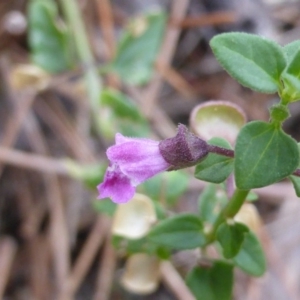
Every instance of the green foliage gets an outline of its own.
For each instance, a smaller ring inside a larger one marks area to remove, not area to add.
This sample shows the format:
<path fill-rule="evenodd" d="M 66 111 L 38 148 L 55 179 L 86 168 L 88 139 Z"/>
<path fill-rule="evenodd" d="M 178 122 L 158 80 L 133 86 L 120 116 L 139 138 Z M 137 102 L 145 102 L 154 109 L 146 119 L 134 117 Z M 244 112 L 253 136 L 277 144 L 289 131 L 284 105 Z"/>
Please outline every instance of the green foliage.
<path fill-rule="evenodd" d="M 218 189 L 217 185 L 213 184 L 208 184 L 200 195 L 199 197 L 198 204 L 201 220 L 210 224 L 213 224 L 220 212 L 227 202 L 227 196 L 219 190 Z"/>
<path fill-rule="evenodd" d="M 180 214 L 182 215 L 174 216 L 162 221 L 158 225 L 154 226 L 148 235 L 148 239 L 152 242 L 158 244 L 158 245 L 167 247 L 171 249 L 180 250 L 191 249 L 202 246 L 206 243 L 205 236 L 203 232 L 203 225 L 200 219 L 196 215 L 188 214 Z"/>
<path fill-rule="evenodd" d="M 284 89 L 282 93 L 283 99 L 284 97 L 285 102 L 291 102 L 296 101 L 300 99 L 300 62 L 300 45 L 299 40 L 295 42 L 287 45 L 284 49 L 289 63 L 288 64 L 285 71 L 282 76 L 283 84 L 284 82 Z"/>
<path fill-rule="evenodd" d="M 151 242 L 147 237 L 143 237 L 139 239 L 129 239 L 116 235 L 115 234 L 112 238 L 112 242 L 114 247 L 119 250 L 121 250 L 129 255 L 139 253 L 146 253 L 150 255 L 157 255 L 159 258 L 164 259 L 169 259 L 171 254 L 168 248 L 160 246 Z"/>
<path fill-rule="evenodd" d="M 146 194 L 151 198 L 155 200 L 164 202 L 169 205 L 174 205 L 179 198 L 186 190 L 188 186 L 189 179 L 188 175 L 184 172 L 180 170 L 176 172 L 165 172 L 154 177 L 150 179 L 143 183 L 139 189 Z"/>
<path fill-rule="evenodd" d="M 242 244 L 244 240 L 245 233 L 249 231 L 247 227 L 244 225 L 240 223 L 229 224 L 225 222 L 218 227 L 217 234 L 217 239 L 221 245 L 222 247 L 223 252 L 223 256 L 228 259 L 233 257 L 237 255 L 241 248 Z"/>
<path fill-rule="evenodd" d="M 283 49 L 286 57 L 287 63 L 287 65 L 289 65 L 293 59 L 295 55 L 300 49 L 300 40 L 296 40 L 296 41 L 290 43 L 286 45 L 285 45 Z"/>
<path fill-rule="evenodd" d="M 114 214 L 117 207 L 117 204 L 111 201 L 112 200 L 108 198 L 104 198 L 106 199 L 96 200 L 93 203 L 93 207 L 96 212 L 105 214 L 112 217 Z"/>
<path fill-rule="evenodd" d="M 280 46 L 273 41 L 262 38 L 258 36 L 245 33 L 226 33 L 215 36 L 211 41 L 210 44 L 216 58 L 226 71 L 241 84 L 254 90 L 267 93 L 273 93 L 277 91 L 281 85 L 280 81 L 280 77 L 286 65 L 285 56 L 283 51 Z"/>
<path fill-rule="evenodd" d="M 104 89 L 101 94 L 102 111 L 99 119 L 101 130 L 105 136 L 110 137 L 114 136 L 115 132 L 119 132 L 127 136 L 147 136 L 149 133 L 149 127 L 147 122 L 140 112 L 137 106 L 126 96 L 120 92 L 110 89 Z"/>
<path fill-rule="evenodd" d="M 239 267 L 244 271 L 249 274 L 253 276 L 259 276 L 263 275 L 266 270 L 266 261 L 263 250 L 261 246 L 259 241 L 255 235 L 255 234 L 250 231 L 247 233 L 245 233 L 245 237 L 241 249 L 237 255 L 233 259 L 235 265 Z"/>
<path fill-rule="evenodd" d="M 197 165 L 195 170 L 195 174 L 194 174 L 197 179 L 214 183 L 220 183 L 226 180 L 227 178 L 233 170 L 233 165 L 234 159 L 229 157 L 224 156 L 213 153 L 209 153 L 207 157 Z M 227 149 L 231 149 L 230 144 L 225 140 L 221 138 L 214 138 L 209 141 L 209 144 L 219 146 Z"/>
<path fill-rule="evenodd" d="M 298 176 L 293 175 L 289 176 L 289 178 L 291 181 L 293 185 L 295 192 L 298 197 L 300 197 L 300 177 Z M 299 155 L 300 157 L 300 143 L 298 143 L 298 147 Z M 299 161 L 298 168 L 300 167 L 300 159 Z"/>
<path fill-rule="evenodd" d="M 258 195 L 252 191 L 251 190 L 247 196 L 246 201 L 249 202 L 254 202 L 254 201 L 258 200 Z"/>
<path fill-rule="evenodd" d="M 166 23 L 166 15 L 162 12 L 158 13 L 151 13 L 133 21 L 132 22 L 125 33 L 117 49 L 117 55 L 110 69 L 115 72 L 125 81 L 134 85 L 139 85 L 147 83 L 150 79 L 152 75 L 154 67 L 154 63 L 160 47 Z"/>
<path fill-rule="evenodd" d="M 270 109 L 270 113 L 271 119 L 279 123 L 281 123 L 289 117 L 290 117 L 290 113 L 288 108 L 286 105 L 278 104 L 274 104 Z"/>
<path fill-rule="evenodd" d="M 58 16 L 56 1 L 48 0 L 31 0 L 28 7 L 28 21 L 29 25 L 28 34 L 28 40 L 31 51 L 31 57 L 34 63 L 51 73 L 58 73 L 70 69 L 73 65 L 71 60 L 72 56 L 70 44 L 70 37 L 66 28 L 57 22 Z"/>
<path fill-rule="evenodd" d="M 70 176 L 75 179 L 82 181 L 88 188 L 93 189 L 101 182 L 103 181 L 104 176 L 107 166 L 106 164 L 102 164 L 98 163 L 91 165 L 92 164 L 84 165 L 78 164 L 78 163 L 70 159 L 66 159 L 65 162 L 65 167 L 67 168 L 69 176 Z"/>
<path fill-rule="evenodd" d="M 212 266 L 210 267 L 205 266 L 201 267 L 196 267 L 189 273 L 187 277 L 186 282 L 188 286 L 191 290 L 197 300 L 232 300 L 233 276 L 233 267 L 231 264 L 221 261 L 214 261 Z"/>
<path fill-rule="evenodd" d="M 259 121 L 254 121 L 245 125 L 238 136 L 235 151 L 235 170 L 236 184 L 239 189 L 246 190 L 266 186 L 276 182 L 290 175 L 297 168 L 299 157 L 297 143 L 289 136 L 284 133 L 281 128 L 278 128 L 271 123 L 267 123 Z"/>
<path fill-rule="evenodd" d="M 290 177 L 289 175 L 289 178 L 291 181 L 293 185 L 295 192 L 298 198 L 299 196 L 300 198 L 300 177 L 298 176 L 291 175 Z"/>

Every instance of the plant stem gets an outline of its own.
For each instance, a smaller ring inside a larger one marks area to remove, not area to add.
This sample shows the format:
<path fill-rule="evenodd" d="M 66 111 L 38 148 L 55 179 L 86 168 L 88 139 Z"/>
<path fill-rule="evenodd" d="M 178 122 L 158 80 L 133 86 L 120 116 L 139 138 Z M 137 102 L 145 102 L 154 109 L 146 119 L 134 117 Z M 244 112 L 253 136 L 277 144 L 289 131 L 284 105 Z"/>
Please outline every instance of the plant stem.
<path fill-rule="evenodd" d="M 207 238 L 208 244 L 214 241 L 215 239 L 216 232 L 220 224 L 224 222 L 226 219 L 233 218 L 237 213 L 240 209 L 244 202 L 249 192 L 249 190 L 244 190 L 236 189 L 233 195 L 228 203 L 223 209 L 220 213 L 213 226 L 212 230 L 207 234 Z"/>
<path fill-rule="evenodd" d="M 228 149 L 221 147 L 213 145 L 209 145 L 208 143 L 208 151 L 212 153 L 214 153 L 225 156 L 233 158 L 234 156 L 234 151 L 230 149 Z"/>
<path fill-rule="evenodd" d="M 78 1 L 74 0 L 60 0 L 66 17 L 70 27 L 73 33 L 77 53 L 82 63 L 86 69 L 85 76 L 86 85 L 92 111 L 94 116 L 100 108 L 100 93 L 102 88 L 102 84 L 97 72 L 94 59 L 87 36 L 85 28 L 80 11 L 78 5 Z"/>

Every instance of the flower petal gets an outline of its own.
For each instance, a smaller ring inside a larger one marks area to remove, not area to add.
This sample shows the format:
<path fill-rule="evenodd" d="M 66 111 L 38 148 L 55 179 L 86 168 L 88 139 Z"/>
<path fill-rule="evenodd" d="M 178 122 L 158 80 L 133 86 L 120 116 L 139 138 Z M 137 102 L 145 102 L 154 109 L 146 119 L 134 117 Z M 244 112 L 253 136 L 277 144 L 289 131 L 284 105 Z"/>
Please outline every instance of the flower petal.
<path fill-rule="evenodd" d="M 115 164 L 108 168 L 105 175 L 104 182 L 97 186 L 98 191 L 99 195 L 98 199 L 106 198 L 107 197 L 111 198 L 113 202 L 118 203 L 125 203 L 129 201 L 133 197 L 135 193 L 135 187 L 131 184 L 131 180 L 126 175 L 122 173 L 119 167 Z"/>
<path fill-rule="evenodd" d="M 159 142 L 154 141 L 150 140 L 134 139 L 130 139 L 132 141 L 110 147 L 107 151 L 107 155 L 110 161 L 119 165 L 122 172 L 131 178 L 133 185 L 135 186 L 142 182 L 159 173 L 168 169 L 170 165 L 164 159 L 161 154 L 158 146 Z"/>

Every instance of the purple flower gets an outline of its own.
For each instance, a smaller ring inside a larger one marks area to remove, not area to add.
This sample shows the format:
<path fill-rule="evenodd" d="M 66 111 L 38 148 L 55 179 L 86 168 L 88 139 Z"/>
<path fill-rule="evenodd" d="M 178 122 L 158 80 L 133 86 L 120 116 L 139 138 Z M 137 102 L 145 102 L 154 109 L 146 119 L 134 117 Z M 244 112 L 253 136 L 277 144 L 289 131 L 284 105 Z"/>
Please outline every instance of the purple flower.
<path fill-rule="evenodd" d="M 207 155 L 209 151 L 207 143 L 187 130 L 186 126 L 179 124 L 176 136 L 159 142 L 147 139 L 131 138 L 125 137 L 118 133 L 116 134 L 115 145 L 107 149 L 107 156 L 110 161 L 110 164 L 106 172 L 103 183 L 98 186 L 99 195 L 98 200 L 109 196 L 115 203 L 126 203 L 134 196 L 135 192 L 136 186 L 159 173 L 168 170 L 175 170 L 192 166 L 200 162 Z"/>
<path fill-rule="evenodd" d="M 159 149 L 159 142 L 147 139 L 131 138 L 125 137 L 118 133 L 117 132 L 115 140 L 116 144 L 107 149 L 107 156 L 110 161 L 110 165 L 107 170 L 104 178 L 104 182 L 98 185 L 99 199 L 110 197 L 114 203 L 124 203 L 129 201 L 134 196 L 135 192 L 136 186 L 157 174 L 168 169 L 170 166 L 162 156 Z"/>

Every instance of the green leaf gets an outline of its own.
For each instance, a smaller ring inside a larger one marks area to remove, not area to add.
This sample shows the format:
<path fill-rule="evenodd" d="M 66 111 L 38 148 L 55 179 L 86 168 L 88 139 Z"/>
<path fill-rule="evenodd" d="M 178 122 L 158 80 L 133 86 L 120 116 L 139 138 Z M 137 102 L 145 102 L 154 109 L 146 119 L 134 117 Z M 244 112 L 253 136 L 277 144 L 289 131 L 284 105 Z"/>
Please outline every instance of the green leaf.
<path fill-rule="evenodd" d="M 165 172 L 154 177 L 150 179 L 143 183 L 139 188 L 142 192 L 146 194 L 153 199 L 158 201 L 167 202 L 167 204 L 171 206 L 174 205 L 179 198 L 187 189 L 189 181 L 189 176 L 183 171 L 179 171 L 173 172 Z"/>
<path fill-rule="evenodd" d="M 66 29 L 62 26 L 58 26 L 57 20 L 58 18 L 57 6 L 54 0 L 31 0 L 29 4 L 28 13 L 29 28 L 28 31 L 28 40 L 31 51 L 31 57 L 34 63 L 51 73 L 58 73 L 69 69 L 72 67 L 71 56 L 70 37 Z"/>
<path fill-rule="evenodd" d="M 300 42 L 299 40 L 285 46 L 284 48 L 285 54 L 287 58 L 288 64 L 285 71 L 282 75 L 282 79 L 284 87 L 282 94 L 282 98 L 290 102 L 296 101 L 300 99 L 300 70 L 299 72 L 300 64 Z"/>
<path fill-rule="evenodd" d="M 194 295 L 197 300 L 232 300 L 233 278 L 233 266 L 228 263 L 220 261 L 215 261 L 211 267 L 195 267 L 188 275 L 186 281 L 187 285 L 190 289 Z"/>
<path fill-rule="evenodd" d="M 280 85 L 280 76 L 286 65 L 285 56 L 280 46 L 273 41 L 254 35 L 243 33 L 226 33 L 215 36 L 210 43 L 211 47 L 218 61 L 227 72 L 241 84 L 254 90 L 267 93 L 275 93 Z"/>
<path fill-rule="evenodd" d="M 284 102 L 294 102 L 300 99 L 300 78 L 288 73 L 289 72 L 284 72 L 282 76 L 282 80 L 284 85 L 284 88 L 282 92 L 282 97 L 280 97 L 286 101 Z"/>
<path fill-rule="evenodd" d="M 153 228 L 148 235 L 148 239 L 152 242 L 169 248 L 178 250 L 191 249 L 202 246 L 206 243 L 205 236 L 203 232 L 203 225 L 200 219 L 196 215 L 188 214 L 183 214 L 181 215 L 175 216 L 162 221 Z"/>
<path fill-rule="evenodd" d="M 264 253 L 259 241 L 253 232 L 249 232 L 245 234 L 245 238 L 240 251 L 233 259 L 234 263 L 244 271 L 249 274 L 253 276 L 259 276 L 263 275 L 266 270 L 266 261 Z"/>
<path fill-rule="evenodd" d="M 290 176 L 289 177 L 289 178 L 292 182 L 295 192 L 298 197 L 300 197 L 300 177 L 298 176 L 292 175 Z M 300 143 L 298 143 L 298 148 L 299 154 L 300 156 Z M 300 167 L 300 159 L 299 161 L 298 168 Z"/>
<path fill-rule="evenodd" d="M 291 64 L 290 63 L 293 59 L 295 55 L 300 49 L 300 40 L 297 40 L 285 45 L 283 49 L 286 56 L 287 61 L 287 65 Z"/>
<path fill-rule="evenodd" d="M 114 136 L 115 132 L 119 132 L 127 136 L 146 137 L 149 133 L 149 128 L 148 124 L 146 120 L 140 113 L 138 107 L 134 104 L 132 100 L 125 95 L 115 90 L 109 89 L 104 89 L 101 94 L 101 102 L 103 106 L 102 114 L 99 119 L 101 129 L 105 136 L 109 137 Z"/>
<path fill-rule="evenodd" d="M 285 48 L 287 55 L 289 55 L 290 62 L 289 63 L 286 68 L 285 73 L 292 75 L 297 78 L 299 79 L 300 77 L 300 69 L 299 71 L 300 65 L 300 61 L 299 63 L 300 57 L 300 50 L 299 43 L 288 46 L 285 46 L 288 48 Z"/>
<path fill-rule="evenodd" d="M 103 213 L 109 216 L 113 216 L 117 207 L 116 203 L 112 202 L 111 199 L 107 198 L 99 200 L 96 200 L 92 203 L 93 205 L 94 210 L 99 213 Z"/>
<path fill-rule="evenodd" d="M 297 167 L 299 159 L 297 143 L 289 136 L 283 132 L 281 128 L 277 128 L 272 124 L 259 121 L 254 121 L 245 125 L 238 136 L 235 151 L 235 172 L 236 184 L 239 189 L 249 189 L 261 187 L 269 185 L 283 179 L 293 173 L 293 172 Z"/>
<path fill-rule="evenodd" d="M 234 159 L 229 157 L 224 156 L 213 153 L 209 153 L 206 159 L 205 159 L 196 166 L 194 176 L 198 179 L 214 183 L 220 183 L 226 180 L 227 178 L 233 170 Z M 209 144 L 219 146 L 227 149 L 231 149 L 230 144 L 226 140 L 219 138 L 214 138 L 209 141 Z"/>
<path fill-rule="evenodd" d="M 298 198 L 299 196 L 300 198 L 300 177 L 298 176 L 291 175 L 290 177 L 289 175 L 289 178 L 291 181 L 293 185 L 295 192 Z"/>
<path fill-rule="evenodd" d="M 65 162 L 65 166 L 67 169 L 69 176 L 70 176 L 75 179 L 78 180 L 82 181 L 87 187 L 94 190 L 97 185 L 101 182 L 102 182 L 107 168 L 107 164 L 94 163 L 92 166 L 91 164 L 85 165 L 78 164 L 78 163 L 70 159 L 66 159 Z"/>
<path fill-rule="evenodd" d="M 213 224 L 214 222 L 218 216 L 221 210 L 226 204 L 228 199 L 227 198 L 225 193 L 217 189 L 217 186 L 214 184 L 208 184 L 205 188 L 200 195 L 198 200 L 198 204 L 200 216 L 203 221 L 208 223 Z"/>
<path fill-rule="evenodd" d="M 247 196 L 246 199 L 246 201 L 250 202 L 254 202 L 254 201 L 258 200 L 258 195 L 252 191 L 250 191 Z"/>
<path fill-rule="evenodd" d="M 166 15 L 161 12 L 159 13 L 152 13 L 132 21 L 131 25 L 125 33 L 123 38 L 118 46 L 117 55 L 111 67 L 113 71 L 117 73 L 124 81 L 134 85 L 139 85 L 147 83 L 150 79 L 152 75 L 154 67 L 154 63 L 160 47 L 166 23 Z"/>
<path fill-rule="evenodd" d="M 241 248 L 242 244 L 244 240 L 245 233 L 249 231 L 247 227 L 244 225 L 240 223 L 235 223 L 231 225 L 232 224 L 223 223 L 218 227 L 217 234 L 217 239 L 221 245 L 223 250 L 223 254 L 226 259 L 231 258 L 237 255 Z"/>

